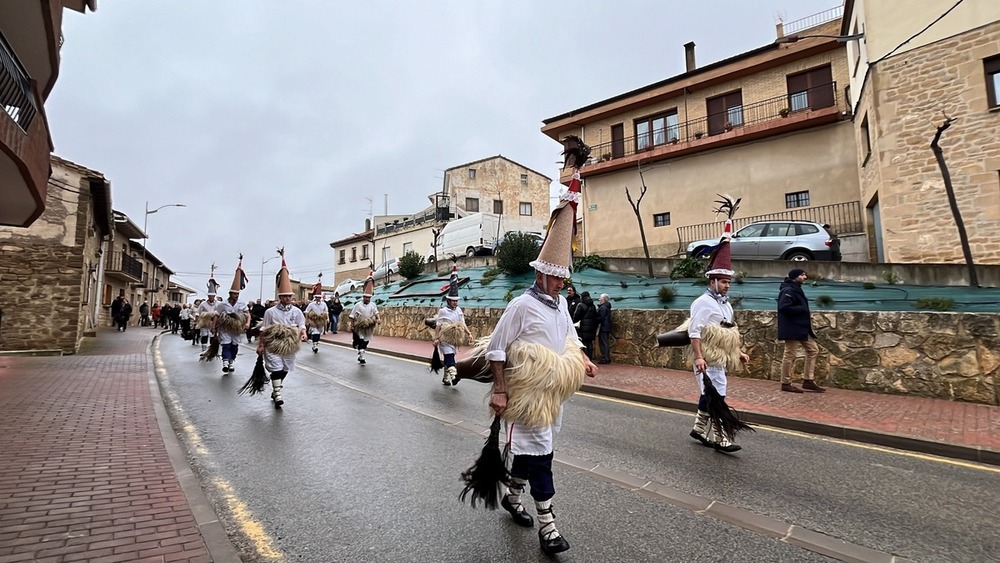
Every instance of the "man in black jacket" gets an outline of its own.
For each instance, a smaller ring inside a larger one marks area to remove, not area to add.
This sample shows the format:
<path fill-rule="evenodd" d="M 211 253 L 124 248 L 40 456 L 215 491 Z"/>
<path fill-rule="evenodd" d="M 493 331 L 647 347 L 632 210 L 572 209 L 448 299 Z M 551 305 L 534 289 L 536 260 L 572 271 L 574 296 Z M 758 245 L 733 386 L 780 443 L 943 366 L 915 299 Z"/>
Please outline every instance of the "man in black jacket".
<path fill-rule="evenodd" d="M 573 314 L 573 321 L 578 325 L 577 332 L 579 337 L 584 344 L 587 357 L 592 360 L 594 359 L 594 353 L 593 344 L 598 331 L 597 308 L 593 301 L 589 291 L 584 291 L 579 297 L 579 302 Z"/>
<path fill-rule="evenodd" d="M 611 310 L 612 308 L 608 294 L 602 293 L 599 299 L 599 304 L 597 312 L 598 330 L 599 342 L 601 357 L 599 364 L 611 364 L 610 341 L 610 336 L 612 329 Z"/>
<path fill-rule="evenodd" d="M 801 286 L 808 277 L 805 271 L 795 267 L 789 273 L 787 278 L 782 282 L 779 292 L 777 311 L 778 339 L 784 341 L 784 352 L 781 367 L 781 391 L 801 394 L 804 390 L 821 393 L 826 390 L 814 382 L 814 372 L 818 350 L 818 346 L 811 325 L 811 319 L 808 300 Z M 806 354 L 804 370 L 804 380 L 801 389 L 792 385 L 792 375 L 797 352 L 800 347 L 804 348 Z"/>

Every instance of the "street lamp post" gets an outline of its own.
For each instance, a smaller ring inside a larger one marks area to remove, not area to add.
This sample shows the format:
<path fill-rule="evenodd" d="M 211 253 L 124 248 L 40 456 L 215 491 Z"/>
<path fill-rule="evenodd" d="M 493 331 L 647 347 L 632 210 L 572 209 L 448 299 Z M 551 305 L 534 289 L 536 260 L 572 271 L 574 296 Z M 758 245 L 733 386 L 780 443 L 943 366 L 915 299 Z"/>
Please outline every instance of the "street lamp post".
<path fill-rule="evenodd" d="M 262 300 L 263 283 L 264 275 L 264 268 L 265 264 L 275 259 L 280 258 L 280 256 L 274 256 L 265 260 L 262 256 L 260 279 L 260 289 L 258 301 Z"/>
<path fill-rule="evenodd" d="M 144 238 L 143 239 L 142 262 L 141 263 L 143 276 L 145 274 L 146 264 L 146 242 L 148 238 L 147 230 L 148 216 L 155 213 L 164 208 L 171 207 L 186 207 L 185 204 L 176 203 L 163 205 L 151 210 L 148 207 L 148 200 L 145 203 L 145 211 L 143 229 Z M 146 280 L 141 280 L 143 284 L 145 295 L 146 284 Z"/>

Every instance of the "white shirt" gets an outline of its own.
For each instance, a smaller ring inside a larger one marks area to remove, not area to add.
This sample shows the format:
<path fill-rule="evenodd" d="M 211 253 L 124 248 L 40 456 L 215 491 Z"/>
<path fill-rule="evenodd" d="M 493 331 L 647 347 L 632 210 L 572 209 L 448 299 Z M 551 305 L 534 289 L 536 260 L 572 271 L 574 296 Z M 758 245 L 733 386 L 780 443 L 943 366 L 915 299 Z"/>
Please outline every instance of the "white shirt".
<path fill-rule="evenodd" d="M 373 301 L 370 301 L 367 305 L 361 300 L 354 305 L 350 314 L 350 318 L 355 319 L 359 317 L 370 318 L 374 318 L 378 313 L 377 307 Z M 365 340 L 370 340 L 374 333 L 375 328 L 373 327 L 364 331 L 358 330 L 357 332 L 358 336 Z"/>
<path fill-rule="evenodd" d="M 457 306 L 453 309 L 446 306 L 439 310 L 436 323 L 439 328 L 445 323 L 465 323 L 464 314 L 461 308 Z M 440 344 L 442 354 L 453 354 L 457 353 L 457 347 L 442 341 Z"/>
<path fill-rule="evenodd" d="M 688 331 L 690 338 L 701 338 L 701 332 L 704 327 L 709 324 L 719 324 L 724 320 L 732 323 L 734 315 L 733 309 L 730 303 L 720 303 L 713 297 L 705 293 L 696 299 L 692 304 L 690 310 L 691 322 L 690 320 Z"/>
<path fill-rule="evenodd" d="M 210 304 L 207 299 L 204 301 L 202 301 L 197 310 L 196 314 L 199 316 L 204 313 L 209 312 L 214 312 L 220 301 L 216 300 Z"/>
<path fill-rule="evenodd" d="M 516 340 L 543 345 L 561 355 L 566 352 L 566 342 L 568 337 L 575 334 L 566 300 L 562 296 L 558 297 L 558 309 L 553 309 L 529 294 L 523 294 L 510 301 L 494 330 L 487 348 L 486 358 L 491 361 L 506 361 L 506 349 Z M 516 455 L 546 455 L 553 451 L 553 439 L 561 424 L 562 408 L 553 426 L 537 427 L 530 427 L 517 423 L 507 423 L 511 450 Z"/>
<path fill-rule="evenodd" d="M 279 304 L 267 309 L 264 315 L 261 329 L 274 325 L 283 325 L 305 329 L 305 317 L 301 310 L 293 305 L 284 306 Z"/>
<path fill-rule="evenodd" d="M 327 304 L 321 301 L 318 302 L 314 300 L 308 304 L 305 310 L 305 313 L 310 313 L 310 312 L 319 314 L 328 315 L 328 309 Z"/>
<path fill-rule="evenodd" d="M 246 304 L 238 300 L 235 305 L 231 304 L 227 300 L 218 303 L 214 310 L 220 315 L 223 315 L 232 313 L 239 314 L 245 314 L 249 316 L 248 308 Z"/>

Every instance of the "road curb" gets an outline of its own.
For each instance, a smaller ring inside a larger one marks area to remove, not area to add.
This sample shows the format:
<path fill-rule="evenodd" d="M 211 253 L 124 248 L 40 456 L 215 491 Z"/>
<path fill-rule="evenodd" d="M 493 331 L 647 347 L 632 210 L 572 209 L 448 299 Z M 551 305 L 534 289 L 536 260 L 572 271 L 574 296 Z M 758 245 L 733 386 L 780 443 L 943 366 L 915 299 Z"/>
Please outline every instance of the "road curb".
<path fill-rule="evenodd" d="M 747 422 L 811 434 L 881 446 L 912 452 L 981 463 L 1000 467 L 1000 452 L 973 446 L 965 446 L 855 428 L 848 426 L 802 420 L 743 410 L 741 414 Z M 591 384 L 583 384 L 581 391 L 598 395 L 679 410 L 695 411 L 697 404 L 691 401 L 662 397 Z M 369 351 L 415 361 L 428 361 L 429 356 L 420 356 L 369 345 Z M 351 348 L 349 343 L 325 340 L 329 344 Z"/>

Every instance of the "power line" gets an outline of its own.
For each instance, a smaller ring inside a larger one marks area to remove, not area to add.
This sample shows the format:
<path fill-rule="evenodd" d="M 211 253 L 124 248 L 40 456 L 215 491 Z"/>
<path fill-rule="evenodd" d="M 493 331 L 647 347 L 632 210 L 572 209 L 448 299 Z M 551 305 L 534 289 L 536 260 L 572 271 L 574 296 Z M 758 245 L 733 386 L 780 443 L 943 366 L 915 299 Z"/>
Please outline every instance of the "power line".
<path fill-rule="evenodd" d="M 948 15 L 952 11 L 961 4 L 965 0 L 957 0 L 955 4 L 918 32 L 908 38 L 884 55 L 878 59 L 869 63 L 871 65 L 876 64 L 887 58 L 908 43 L 925 32 L 939 21 Z"/>

